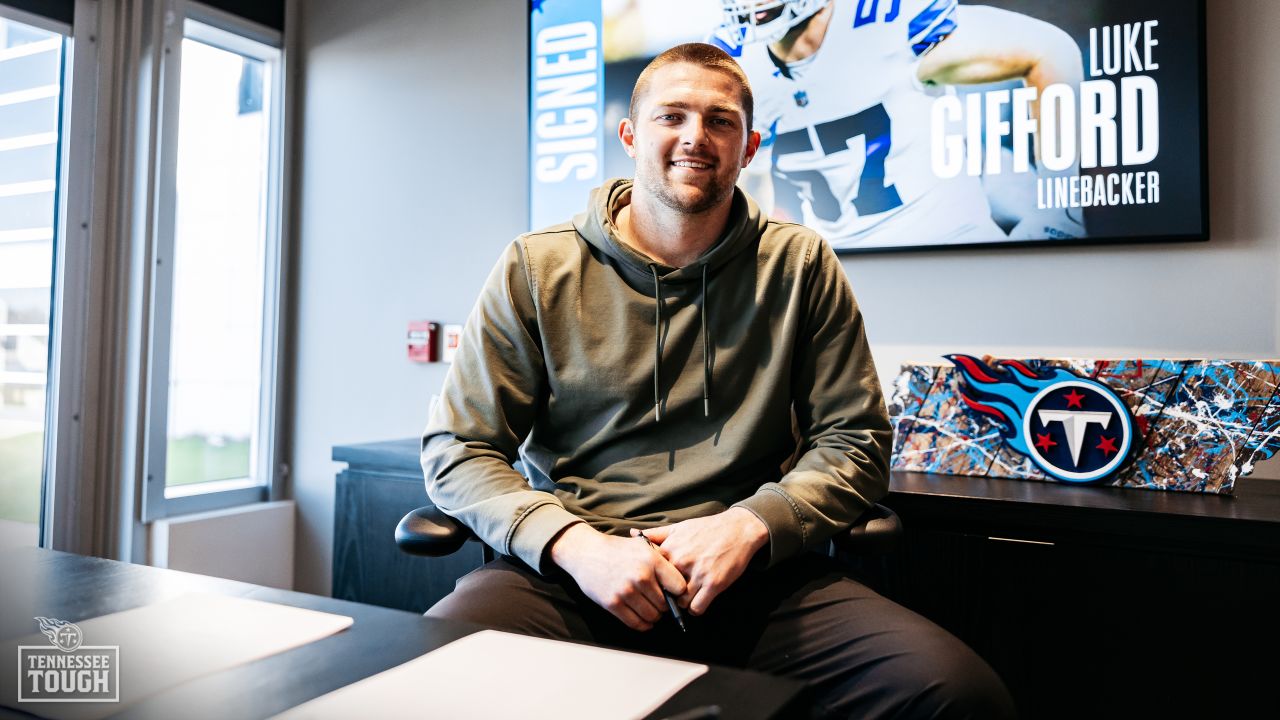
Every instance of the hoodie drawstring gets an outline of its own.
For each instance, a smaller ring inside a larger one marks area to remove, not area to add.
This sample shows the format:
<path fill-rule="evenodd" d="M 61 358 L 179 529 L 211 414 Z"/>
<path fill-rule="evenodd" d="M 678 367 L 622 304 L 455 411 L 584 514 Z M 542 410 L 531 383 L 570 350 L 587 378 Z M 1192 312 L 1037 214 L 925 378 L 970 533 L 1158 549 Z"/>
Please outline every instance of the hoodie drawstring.
<path fill-rule="evenodd" d="M 704 417 L 709 417 L 709 408 L 710 398 L 709 394 L 710 372 L 708 327 L 707 321 L 709 298 L 707 291 L 707 264 L 703 263 L 702 268 L 702 291 L 701 326 L 703 341 L 703 356 L 704 362 L 703 385 L 704 407 Z"/>
<path fill-rule="evenodd" d="M 654 384 L 655 422 L 661 422 L 660 383 L 661 346 L 661 316 L 662 300 L 660 279 L 658 275 L 656 265 L 651 263 L 649 266 L 654 278 L 656 303 L 655 304 L 655 351 Z"/>
<path fill-rule="evenodd" d="M 655 420 L 661 423 L 661 413 L 660 384 L 662 303 L 661 281 L 658 275 L 656 264 L 651 263 L 649 267 L 653 276 L 655 291 L 655 362 L 653 371 Z M 710 361 L 710 344 L 707 318 L 708 314 L 709 296 L 707 290 L 707 265 L 703 263 L 701 277 L 701 331 L 703 342 L 703 384 L 704 417 L 709 417 L 710 399 L 709 391 L 711 370 Z"/>

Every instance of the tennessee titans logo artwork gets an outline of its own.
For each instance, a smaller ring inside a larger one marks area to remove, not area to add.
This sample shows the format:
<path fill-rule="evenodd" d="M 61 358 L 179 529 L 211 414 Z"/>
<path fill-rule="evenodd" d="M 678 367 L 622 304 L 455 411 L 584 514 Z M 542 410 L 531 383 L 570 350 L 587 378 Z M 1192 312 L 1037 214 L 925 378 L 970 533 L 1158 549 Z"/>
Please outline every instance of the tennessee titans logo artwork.
<path fill-rule="evenodd" d="M 1000 361 L 993 367 L 976 358 L 965 355 L 947 355 L 963 379 L 960 398 L 967 407 L 992 419 L 999 427 L 1008 447 L 1024 455 L 1049 476 L 1065 482 L 1086 483 L 1100 481 L 1111 476 L 1123 466 L 1135 444 L 1134 423 L 1128 409 L 1115 392 L 1100 382 L 1082 377 L 1067 369 L 1052 367 L 1034 370 L 1015 360 Z"/>

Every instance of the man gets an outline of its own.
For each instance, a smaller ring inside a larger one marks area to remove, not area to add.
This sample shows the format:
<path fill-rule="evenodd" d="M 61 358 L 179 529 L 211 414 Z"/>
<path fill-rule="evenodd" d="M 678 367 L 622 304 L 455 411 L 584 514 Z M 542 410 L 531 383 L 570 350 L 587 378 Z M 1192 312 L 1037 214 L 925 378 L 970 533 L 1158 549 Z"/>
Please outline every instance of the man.
<path fill-rule="evenodd" d="M 524 235 L 508 248 L 482 292 L 424 438 L 423 463 L 430 498 L 505 556 L 468 575 L 428 613 L 512 631 L 743 666 L 805 679 L 816 689 L 817 711 L 839 716 L 890 716 L 908 708 L 958 711 L 957 718 L 1007 715 L 1008 698 L 995 675 L 962 644 L 923 619 L 879 597 L 813 552 L 886 492 L 890 430 L 859 314 L 842 268 L 821 238 L 803 227 L 767 221 L 734 181 L 758 149 L 749 84 L 733 60 L 712 45 L 690 44 L 667 50 L 641 74 L 618 136 L 636 164 L 636 181 L 613 180 L 594 192 L 590 210 L 567 224 Z M 665 617 L 664 589 L 686 610 L 687 634 Z M 511 467 L 520 458 L 529 480 Z"/>
<path fill-rule="evenodd" d="M 1002 173 L 981 178 L 964 174 L 948 180 L 935 176 L 931 163 L 931 107 L 942 86 L 1021 80 L 1038 90 L 1030 112 L 1039 118 L 1039 99 L 1046 87 L 1060 82 L 1076 86 L 1084 78 L 1079 49 L 1071 37 L 1050 24 L 1016 13 L 985 6 L 959 6 L 957 0 L 724 0 L 724 23 L 711 40 L 737 57 L 752 82 L 760 104 L 755 121 L 764 136 L 765 156 L 747 186 L 780 216 L 810 225 L 839 249 L 1077 237 L 1085 235 L 1077 210 L 1034 210 L 1033 175 L 1013 175 L 1007 158 Z M 989 199 L 999 206 L 997 215 L 1011 227 L 1009 234 L 993 221 Z"/>

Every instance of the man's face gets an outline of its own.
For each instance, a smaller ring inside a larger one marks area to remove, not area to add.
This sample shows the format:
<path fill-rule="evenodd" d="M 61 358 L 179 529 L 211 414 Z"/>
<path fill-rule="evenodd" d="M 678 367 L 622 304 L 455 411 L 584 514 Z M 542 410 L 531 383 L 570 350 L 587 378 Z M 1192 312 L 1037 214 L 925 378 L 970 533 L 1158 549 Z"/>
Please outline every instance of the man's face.
<path fill-rule="evenodd" d="M 748 129 L 739 87 L 729 74 L 693 64 L 680 62 L 661 67 L 651 75 L 649 86 L 637 106 L 637 117 L 624 119 L 619 128 L 619 135 L 628 153 L 636 162 L 635 179 L 636 189 L 652 195 L 671 210 L 691 214 L 702 213 L 728 200 L 741 170 L 755 154 L 760 140 L 759 134 Z"/>

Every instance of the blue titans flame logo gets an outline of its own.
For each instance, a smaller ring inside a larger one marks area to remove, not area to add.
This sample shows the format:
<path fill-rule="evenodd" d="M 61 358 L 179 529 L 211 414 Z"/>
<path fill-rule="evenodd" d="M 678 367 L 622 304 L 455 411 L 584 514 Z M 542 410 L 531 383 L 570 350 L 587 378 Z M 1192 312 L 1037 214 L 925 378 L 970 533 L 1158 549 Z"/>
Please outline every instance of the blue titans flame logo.
<path fill-rule="evenodd" d="M 1113 390 L 1103 384 L 1063 368 L 1047 367 L 1035 370 L 1016 360 L 1001 360 L 994 367 L 968 355 L 948 355 L 963 380 L 959 398 L 969 409 L 988 417 L 996 423 L 1008 447 L 1025 456 L 1049 476 L 1065 482 L 1081 483 L 1096 482 L 1112 476 L 1123 466 L 1136 445 L 1133 421 L 1128 409 Z"/>

